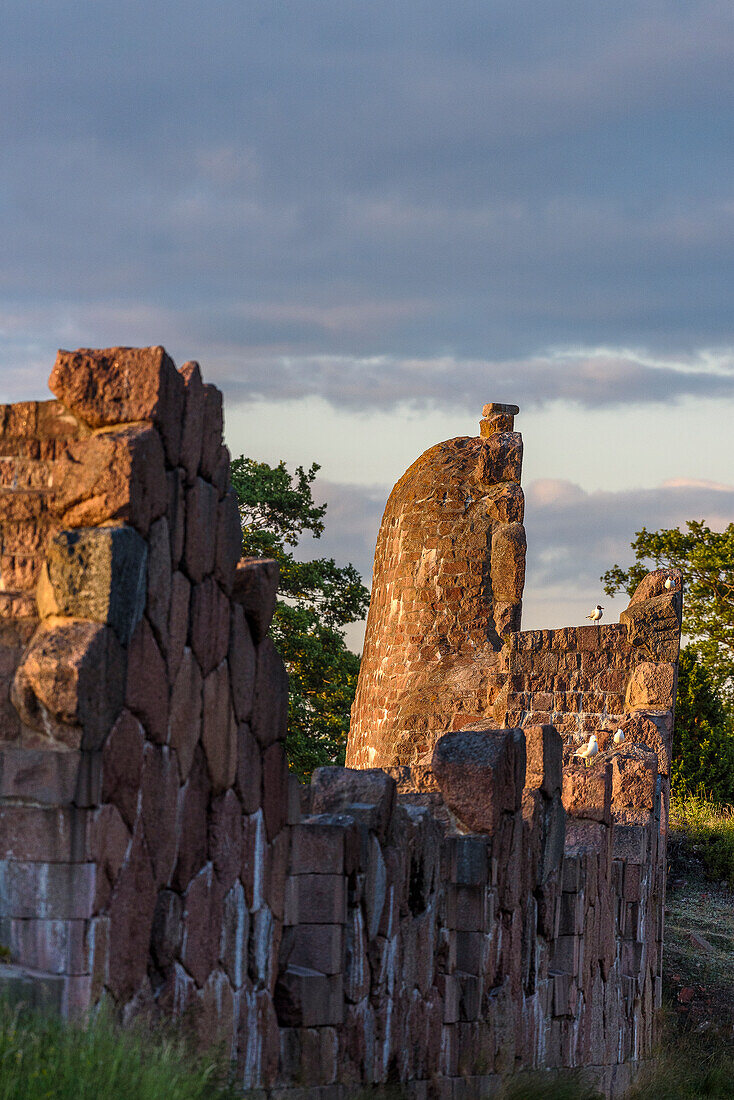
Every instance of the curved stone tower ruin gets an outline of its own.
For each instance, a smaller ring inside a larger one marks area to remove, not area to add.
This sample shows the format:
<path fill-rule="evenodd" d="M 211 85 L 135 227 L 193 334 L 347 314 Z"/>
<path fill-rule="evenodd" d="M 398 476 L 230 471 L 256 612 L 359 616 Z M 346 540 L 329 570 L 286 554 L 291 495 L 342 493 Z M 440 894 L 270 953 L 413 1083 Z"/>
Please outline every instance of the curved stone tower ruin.
<path fill-rule="evenodd" d="M 452 727 L 487 717 L 504 680 L 499 667 L 499 653 L 506 633 L 519 630 L 525 567 L 524 499 L 521 487 L 522 437 L 513 430 L 517 406 L 493 403 L 484 406 L 479 436 L 454 438 L 428 449 L 406 472 L 393 489 L 385 510 L 376 547 L 371 606 L 347 752 L 347 766 L 364 768 L 418 763 L 432 752 L 436 740 Z"/>

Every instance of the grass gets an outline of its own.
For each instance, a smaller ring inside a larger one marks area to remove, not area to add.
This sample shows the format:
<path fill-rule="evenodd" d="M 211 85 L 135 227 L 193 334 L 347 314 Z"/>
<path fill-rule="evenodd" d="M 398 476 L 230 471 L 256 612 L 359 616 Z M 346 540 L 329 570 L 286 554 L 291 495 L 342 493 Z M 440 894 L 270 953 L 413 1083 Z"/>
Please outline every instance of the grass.
<path fill-rule="evenodd" d="M 643 1069 L 624 1100 L 701 1100 L 706 1097 L 715 1100 L 734 1100 L 734 1048 L 719 1036 L 712 1038 L 707 1031 L 683 1029 L 669 1006 L 666 1016 L 664 1040 L 651 1063 Z"/>
<path fill-rule="evenodd" d="M 103 1012 L 84 1026 L 67 1024 L 57 1018 L 19 1010 L 0 1002 L 0 1100 L 233 1100 L 242 1095 L 226 1084 L 227 1070 L 218 1055 L 196 1056 L 180 1036 L 171 1031 L 159 1032 L 132 1028 L 122 1031 Z"/>
<path fill-rule="evenodd" d="M 711 879 L 726 883 L 730 889 L 734 889 L 734 807 L 717 804 L 700 795 L 675 796 L 671 801 L 670 826 L 671 855 L 675 856 L 677 848 L 682 845 L 695 857 L 699 858 L 707 874 Z"/>

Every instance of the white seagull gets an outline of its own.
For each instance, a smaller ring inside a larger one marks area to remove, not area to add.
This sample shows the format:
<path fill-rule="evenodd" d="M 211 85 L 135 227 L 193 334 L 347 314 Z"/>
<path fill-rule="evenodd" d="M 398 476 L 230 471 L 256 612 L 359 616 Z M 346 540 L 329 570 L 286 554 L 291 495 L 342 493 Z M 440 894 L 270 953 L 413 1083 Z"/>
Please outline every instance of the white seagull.
<path fill-rule="evenodd" d="M 592 734 L 588 743 L 577 750 L 573 755 L 575 757 L 579 757 L 583 759 L 585 763 L 585 766 L 588 766 L 588 761 L 594 757 L 598 753 L 599 749 L 598 743 L 596 735 Z"/>
<path fill-rule="evenodd" d="M 624 731 L 619 727 L 614 735 L 613 739 L 614 745 L 621 745 L 625 740 L 625 736 Z"/>
<path fill-rule="evenodd" d="M 665 579 L 664 588 L 669 591 L 674 587 L 674 580 L 669 576 Z"/>
<path fill-rule="evenodd" d="M 603 614 L 604 609 L 602 605 L 597 604 L 595 608 L 586 618 L 598 623 L 601 619 Z"/>

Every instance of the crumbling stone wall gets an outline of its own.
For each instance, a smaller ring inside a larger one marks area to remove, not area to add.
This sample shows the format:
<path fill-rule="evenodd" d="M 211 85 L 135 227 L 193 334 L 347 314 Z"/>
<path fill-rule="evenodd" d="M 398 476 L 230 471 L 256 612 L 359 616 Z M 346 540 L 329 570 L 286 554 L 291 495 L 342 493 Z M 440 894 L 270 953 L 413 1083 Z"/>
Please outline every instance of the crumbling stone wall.
<path fill-rule="evenodd" d="M 0 985 L 13 994 L 75 1014 L 106 996 L 125 1017 L 150 1008 L 190 1017 L 203 1040 L 226 1033 L 242 1069 L 255 1081 L 265 1046 L 277 1050 L 277 1024 L 272 1004 L 287 858 L 288 775 L 284 749 L 287 693 L 286 674 L 267 633 L 275 602 L 277 570 L 273 562 L 242 561 L 238 506 L 229 486 L 229 455 L 222 443 L 222 399 L 216 388 L 203 384 L 197 363 L 177 370 L 162 348 L 60 352 L 49 383 L 59 401 L 3 409 L 0 449 L 5 455 L 0 514 L 3 544 L 2 713 L 0 728 L 0 942 L 10 950 L 12 965 L 0 967 Z"/>
<path fill-rule="evenodd" d="M 281 1100 L 340 1100 L 360 1085 L 400 1081 L 413 1096 L 453 1099 L 494 1095 L 504 1077 L 522 1067 L 584 1067 L 606 1095 L 619 1097 L 650 1047 L 659 996 L 670 739 L 680 621 L 680 580 L 671 595 L 657 573 L 645 579 L 618 626 L 523 633 L 518 630 L 524 559 L 518 437 L 512 430 L 512 407 L 488 406 L 481 439 L 450 441 L 420 459 L 389 503 L 370 624 L 379 633 L 364 663 L 349 759 L 383 768 L 321 768 L 304 789 L 288 774 L 285 753 L 287 679 L 268 635 L 278 578 L 273 562 L 241 560 L 237 506 L 229 488 L 220 396 L 191 362 L 177 371 L 162 348 L 60 353 L 50 381 L 58 401 L 4 409 L 0 441 L 2 561 L 0 647 L 0 942 L 11 951 L 11 965 L 0 965 L 0 989 L 72 1014 L 107 998 L 125 1019 L 144 1012 L 180 1017 L 205 1042 L 222 1039 L 231 1051 L 242 1087 Z M 589 769 L 570 760 L 577 738 L 598 730 L 602 751 Z M 617 723 L 627 732 L 621 751 L 608 744 Z"/>
<path fill-rule="evenodd" d="M 394 593 L 417 582 L 410 552 L 403 562 L 397 549 L 386 567 L 386 549 L 397 536 L 410 551 L 431 533 L 423 521 L 421 493 L 415 506 L 401 489 L 409 471 L 390 497 L 378 540 L 372 596 L 378 609 L 368 622 L 364 661 L 354 711 L 347 759 L 363 765 L 375 744 L 374 759 L 399 777 L 405 799 L 423 802 L 452 829 L 496 836 L 499 822 L 493 800 L 479 794 L 478 759 L 484 753 L 496 776 L 510 767 L 496 749 L 502 728 L 533 738 L 540 727 L 557 746 L 566 829 L 554 873 L 562 884 L 559 895 L 548 903 L 545 886 L 531 888 L 537 908 L 537 925 L 522 914 L 521 955 L 530 945 L 554 985 L 554 1000 L 542 1002 L 539 1049 L 525 1047 L 517 1056 L 517 1065 L 585 1066 L 605 1093 L 617 1095 L 651 1047 L 655 1009 L 660 1005 L 667 819 L 671 749 L 682 607 L 681 574 L 658 571 L 645 578 L 616 624 L 522 633 L 518 619 L 524 574 L 516 554 L 508 567 L 516 598 L 516 615 L 500 633 L 488 601 L 477 603 L 478 617 L 454 622 L 451 659 L 426 645 L 432 626 L 423 634 L 425 615 L 406 629 Z M 493 590 L 507 586 L 508 556 L 488 554 L 459 526 L 449 552 L 451 560 L 466 558 L 487 570 Z M 429 503 L 458 500 L 465 491 L 463 470 L 447 465 L 440 470 L 433 457 L 442 447 L 427 452 L 410 470 L 431 470 L 433 481 Z M 506 875 L 535 849 L 526 834 L 524 847 L 505 847 L 498 865 Z M 476 668 L 458 678 L 451 676 L 452 659 L 473 645 Z M 588 769 L 573 754 L 594 732 L 601 752 Z M 463 607 L 463 577 L 468 576 L 471 597 L 471 568 L 459 567 L 454 603 Z M 527 788 L 523 797 L 527 824 L 535 812 Z M 448 442 L 443 448 L 469 443 L 481 451 L 482 440 Z M 423 696 L 412 706 L 410 692 L 419 683 Z M 410 661 L 424 652 L 428 660 L 414 670 Z M 489 942 L 508 926 L 500 921 L 489 935 Z M 624 743 L 615 747 L 612 736 L 622 728 Z M 539 830 L 541 837 L 555 831 L 550 823 Z M 444 731 L 469 726 L 455 736 Z"/>
<path fill-rule="evenodd" d="M 455 723 L 486 715 L 487 705 L 503 683 L 498 655 L 507 632 L 519 629 L 525 566 L 524 498 L 521 487 L 522 438 L 512 430 L 517 406 L 496 404 L 485 405 L 479 437 L 461 437 L 436 445 L 419 458 L 397 483 L 388 500 L 377 541 L 372 594 L 359 681 L 350 728 L 347 764 L 358 767 L 412 764 L 430 756 L 437 738 Z"/>

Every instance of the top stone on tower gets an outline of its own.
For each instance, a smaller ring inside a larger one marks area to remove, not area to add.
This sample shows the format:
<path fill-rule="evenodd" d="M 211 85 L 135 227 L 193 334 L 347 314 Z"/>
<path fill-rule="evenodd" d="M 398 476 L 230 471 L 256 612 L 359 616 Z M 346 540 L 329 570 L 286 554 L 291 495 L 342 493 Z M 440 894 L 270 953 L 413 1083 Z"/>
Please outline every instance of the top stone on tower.
<path fill-rule="evenodd" d="M 483 405 L 483 416 L 480 422 L 480 433 L 482 437 L 486 438 L 500 432 L 512 432 L 514 428 L 514 416 L 519 413 L 518 405 L 493 402 Z"/>
<path fill-rule="evenodd" d="M 512 404 L 505 404 L 497 402 L 491 402 L 483 406 L 483 416 L 486 417 L 498 414 L 502 414 L 514 416 L 519 414 L 519 406 Z"/>

